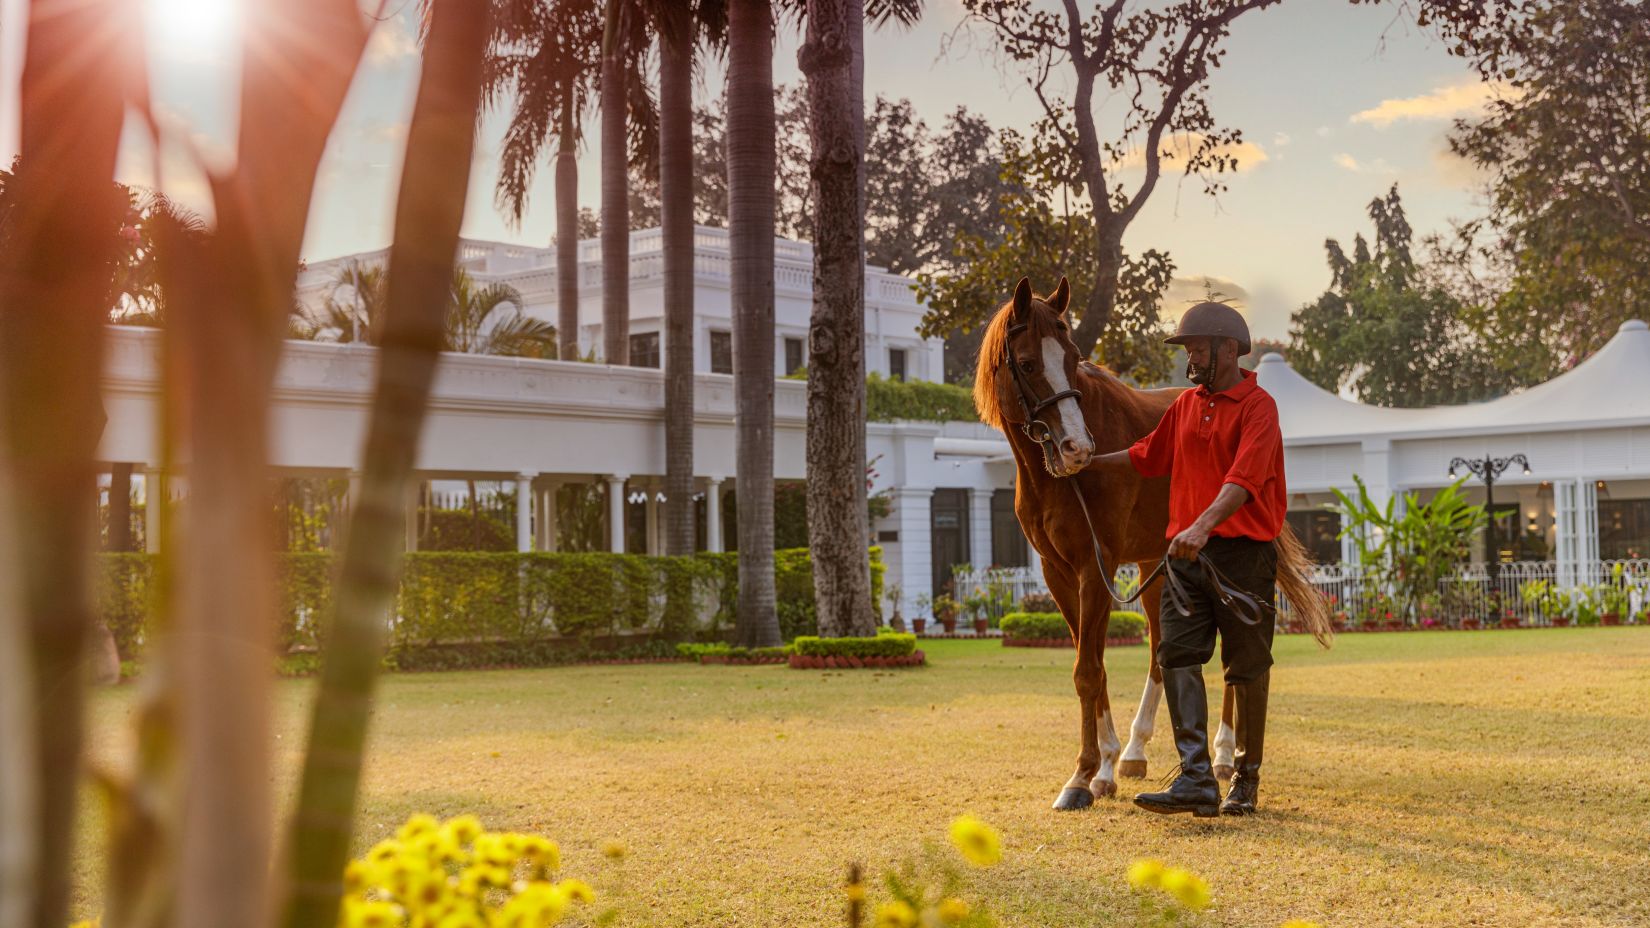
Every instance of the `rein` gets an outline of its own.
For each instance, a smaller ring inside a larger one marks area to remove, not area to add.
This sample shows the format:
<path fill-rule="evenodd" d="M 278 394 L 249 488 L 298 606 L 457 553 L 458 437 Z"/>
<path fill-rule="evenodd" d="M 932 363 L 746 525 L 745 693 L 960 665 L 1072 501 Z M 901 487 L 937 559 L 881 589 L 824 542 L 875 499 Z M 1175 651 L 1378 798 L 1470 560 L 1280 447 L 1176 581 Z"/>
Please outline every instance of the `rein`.
<path fill-rule="evenodd" d="M 1190 614 L 1191 592 L 1182 578 L 1177 575 L 1167 552 L 1150 573 L 1141 580 L 1132 596 L 1124 597 L 1112 583 L 1113 572 L 1107 567 L 1095 525 L 1077 481 L 1069 481 L 1085 519 L 1102 581 L 1117 606 L 1139 601 L 1150 584 L 1160 576 L 1166 580 L 1164 594 L 1172 607 L 1185 614 Z M 1039 401 L 1027 380 L 1014 362 L 1009 344 L 1013 337 L 1028 327 L 1028 323 L 1018 323 L 1007 328 L 1000 365 L 1006 365 L 1009 370 L 1024 417 L 1020 429 L 1027 439 L 1038 445 L 1047 459 L 1053 439 L 1051 428 L 1038 418 L 1042 411 L 1067 398 L 1080 399 L 1082 395 L 1076 388 L 1061 391 Z M 1204 552 L 1200 551 L 1196 559 L 1213 584 L 1219 601 L 1248 626 L 1259 624 L 1263 616 L 1264 605 L 1238 587 L 1220 570 Z"/>

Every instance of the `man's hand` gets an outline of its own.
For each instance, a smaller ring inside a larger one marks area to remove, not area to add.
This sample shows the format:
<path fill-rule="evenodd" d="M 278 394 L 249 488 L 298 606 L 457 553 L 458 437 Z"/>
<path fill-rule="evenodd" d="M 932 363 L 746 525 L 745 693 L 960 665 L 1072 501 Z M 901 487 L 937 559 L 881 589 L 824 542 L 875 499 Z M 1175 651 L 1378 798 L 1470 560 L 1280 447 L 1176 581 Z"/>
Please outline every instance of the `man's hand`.
<path fill-rule="evenodd" d="M 1192 560 L 1196 558 L 1202 549 L 1208 542 L 1210 535 L 1210 530 L 1202 527 L 1198 522 L 1194 524 L 1176 535 L 1170 542 L 1168 549 L 1169 556 L 1177 559 Z"/>
<path fill-rule="evenodd" d="M 1093 471 L 1110 471 L 1114 472 L 1133 471 L 1133 466 L 1130 460 L 1128 449 L 1125 449 L 1093 456 L 1085 469 Z"/>

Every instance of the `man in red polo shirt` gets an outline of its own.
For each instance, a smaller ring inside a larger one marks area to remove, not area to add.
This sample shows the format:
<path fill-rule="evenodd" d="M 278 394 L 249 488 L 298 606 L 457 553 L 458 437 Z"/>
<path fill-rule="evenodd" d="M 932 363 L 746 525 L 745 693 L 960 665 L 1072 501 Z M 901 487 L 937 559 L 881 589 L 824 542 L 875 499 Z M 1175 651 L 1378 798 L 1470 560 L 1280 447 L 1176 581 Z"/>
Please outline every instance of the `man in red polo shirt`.
<path fill-rule="evenodd" d="M 1179 396 L 1154 431 L 1125 450 L 1099 456 L 1091 467 L 1132 468 L 1144 477 L 1170 476 L 1169 554 L 1173 571 L 1187 593 L 1186 612 L 1164 605 L 1157 655 L 1181 764 L 1180 774 L 1166 791 L 1136 795 L 1137 806 L 1164 814 L 1190 812 L 1198 816 L 1255 812 L 1269 684 L 1277 559 L 1273 541 L 1282 531 L 1287 503 L 1282 442 L 1275 401 L 1236 360 L 1251 349 L 1248 327 L 1239 313 L 1224 303 L 1204 302 L 1187 311 L 1170 343 L 1184 346 L 1188 359 L 1187 377 L 1198 386 Z M 1201 668 L 1213 655 L 1218 630 L 1226 682 L 1235 688 L 1236 773 L 1225 803 L 1221 803 L 1208 749 L 1207 697 Z M 1261 604 L 1261 621 L 1252 625 L 1226 607 L 1197 558 L 1201 551 L 1229 581 Z"/>

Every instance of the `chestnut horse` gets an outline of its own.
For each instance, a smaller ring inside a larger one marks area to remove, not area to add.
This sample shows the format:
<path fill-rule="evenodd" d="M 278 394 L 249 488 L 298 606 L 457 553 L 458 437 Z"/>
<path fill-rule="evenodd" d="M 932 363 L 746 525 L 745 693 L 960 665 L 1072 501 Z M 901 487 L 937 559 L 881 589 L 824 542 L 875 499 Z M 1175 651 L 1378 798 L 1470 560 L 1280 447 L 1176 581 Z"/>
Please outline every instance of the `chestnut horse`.
<path fill-rule="evenodd" d="M 1167 550 L 1168 480 L 1083 470 L 1093 455 L 1123 449 L 1153 430 L 1182 389 L 1136 390 L 1105 370 L 1080 359 L 1065 316 L 1071 293 L 1065 278 L 1051 296 L 1035 298 L 1028 279 L 1020 280 L 1012 300 L 998 310 L 983 333 L 973 395 L 981 421 L 1003 430 L 1011 443 L 1017 467 L 1015 511 L 1026 537 L 1042 559 L 1045 580 L 1071 630 L 1076 647 L 1074 680 L 1081 711 L 1081 737 L 1077 768 L 1053 805 L 1057 809 L 1078 810 L 1117 792 L 1114 774 L 1143 778 L 1147 771 L 1145 745 L 1151 736 L 1161 692 L 1161 672 L 1154 652 L 1159 633 L 1161 584 L 1152 583 L 1140 597 L 1148 622 L 1151 653 L 1149 676 L 1118 769 L 1119 745 L 1109 701 L 1104 650 L 1113 597 L 1094 553 L 1097 538 L 1107 566 L 1135 563 L 1146 578 Z M 1214 745 L 1217 776 L 1229 777 L 1234 743 L 1229 694 Z M 1094 517 L 1093 534 L 1073 494 L 1074 483 Z M 1018 374 L 1003 368 L 1006 362 L 1017 366 Z"/>

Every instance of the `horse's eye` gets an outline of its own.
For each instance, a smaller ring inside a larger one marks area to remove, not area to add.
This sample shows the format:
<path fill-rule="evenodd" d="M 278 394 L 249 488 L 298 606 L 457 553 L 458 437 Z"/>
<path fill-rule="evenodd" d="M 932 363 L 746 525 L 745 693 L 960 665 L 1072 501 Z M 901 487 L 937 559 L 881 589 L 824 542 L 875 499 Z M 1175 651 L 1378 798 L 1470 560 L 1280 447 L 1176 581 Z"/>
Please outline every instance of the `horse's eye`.
<path fill-rule="evenodd" d="M 1033 361 L 1025 360 L 1020 360 L 1018 363 L 1021 370 L 1028 374 L 1033 373 L 1035 369 L 1035 364 Z"/>

